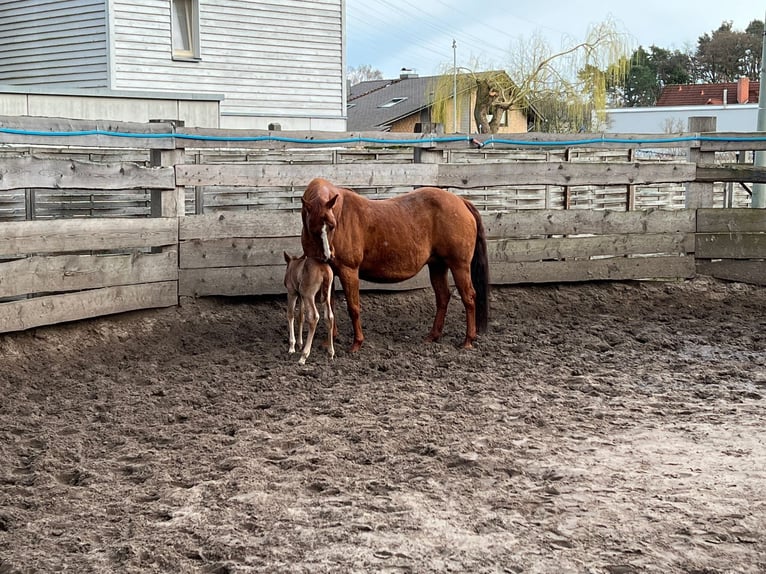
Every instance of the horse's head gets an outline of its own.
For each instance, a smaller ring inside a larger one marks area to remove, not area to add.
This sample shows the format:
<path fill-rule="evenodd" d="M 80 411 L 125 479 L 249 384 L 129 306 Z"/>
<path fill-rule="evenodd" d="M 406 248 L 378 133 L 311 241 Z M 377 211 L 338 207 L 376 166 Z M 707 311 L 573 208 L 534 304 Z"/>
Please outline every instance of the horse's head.
<path fill-rule="evenodd" d="M 339 195 L 338 191 L 330 184 L 324 180 L 314 179 L 308 186 L 303 196 L 301 213 L 303 222 L 302 239 L 304 250 L 307 255 L 330 261 L 334 254 L 332 246 L 333 238 L 337 224 L 337 219 L 334 211 Z"/>

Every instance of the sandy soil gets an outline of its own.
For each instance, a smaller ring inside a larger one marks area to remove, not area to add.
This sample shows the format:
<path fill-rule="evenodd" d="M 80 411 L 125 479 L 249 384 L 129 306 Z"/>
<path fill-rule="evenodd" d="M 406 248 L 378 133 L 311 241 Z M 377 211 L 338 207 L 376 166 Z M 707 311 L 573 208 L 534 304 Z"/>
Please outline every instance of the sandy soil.
<path fill-rule="evenodd" d="M 172 309 L 148 311 L 0 336 L 0 572 L 211 573 L 471 572 L 628 574 L 633 573 L 766 573 L 766 288 L 698 279 L 680 283 L 616 283 L 496 288 L 492 295 L 492 327 L 471 352 L 457 349 L 463 334 L 462 307 L 453 299 L 442 343 L 422 344 L 432 319 L 432 293 L 362 294 L 366 341 L 361 353 L 349 356 L 350 325 L 341 301 L 338 312 L 341 337 L 334 362 L 317 346 L 305 367 L 288 353 L 284 298 L 205 299 Z"/>

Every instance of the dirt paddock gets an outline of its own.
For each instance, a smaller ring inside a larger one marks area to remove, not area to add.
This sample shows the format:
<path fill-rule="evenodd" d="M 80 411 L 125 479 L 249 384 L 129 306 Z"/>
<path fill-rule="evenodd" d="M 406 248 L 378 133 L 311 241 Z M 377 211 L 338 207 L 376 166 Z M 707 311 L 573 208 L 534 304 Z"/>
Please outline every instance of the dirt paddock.
<path fill-rule="evenodd" d="M 288 354 L 284 298 L 203 299 L 176 308 L 128 314 L 0 336 L 0 573 L 208 573 L 469 572 L 629 574 L 634 573 L 766 573 L 766 288 L 700 278 L 685 282 L 641 282 L 505 287 L 493 290 L 491 327 L 472 351 L 460 350 L 464 317 L 458 300 L 452 300 L 442 343 L 422 344 L 432 319 L 432 292 L 363 293 L 364 348 L 349 356 L 350 326 L 342 300 L 337 307 L 341 336 L 333 363 L 318 345 L 304 367 Z"/>

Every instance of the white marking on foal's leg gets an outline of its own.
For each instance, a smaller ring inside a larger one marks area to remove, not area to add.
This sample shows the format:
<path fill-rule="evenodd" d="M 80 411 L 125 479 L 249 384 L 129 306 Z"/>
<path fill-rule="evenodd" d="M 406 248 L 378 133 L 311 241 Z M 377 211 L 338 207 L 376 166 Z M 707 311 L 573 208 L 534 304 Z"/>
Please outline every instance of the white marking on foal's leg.
<path fill-rule="evenodd" d="M 328 238 L 327 233 L 327 225 L 323 223 L 321 231 L 321 237 L 324 255 L 326 260 L 330 260 L 331 256 L 331 252 Z"/>
<path fill-rule="evenodd" d="M 328 351 L 331 359 L 333 359 L 335 355 L 333 339 L 333 330 L 335 319 L 332 307 L 332 289 L 333 285 L 331 280 L 325 295 L 324 312 L 328 333 Z"/>
<path fill-rule="evenodd" d="M 295 308 L 297 298 L 292 294 L 288 294 L 288 305 L 287 314 L 289 333 L 289 346 L 288 353 L 295 353 L 295 346 L 296 340 L 294 332 Z"/>
<path fill-rule="evenodd" d="M 305 364 L 310 354 L 311 348 L 316 331 L 319 318 L 319 315 L 315 305 L 314 294 L 310 297 L 302 298 L 302 309 L 305 314 L 305 319 L 309 325 L 309 329 L 304 347 L 301 356 L 299 360 L 299 364 Z"/>

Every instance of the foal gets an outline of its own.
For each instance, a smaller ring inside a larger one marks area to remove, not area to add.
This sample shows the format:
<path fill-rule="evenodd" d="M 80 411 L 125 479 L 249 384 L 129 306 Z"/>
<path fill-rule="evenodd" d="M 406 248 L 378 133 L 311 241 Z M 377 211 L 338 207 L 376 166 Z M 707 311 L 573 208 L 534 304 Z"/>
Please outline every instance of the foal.
<path fill-rule="evenodd" d="M 288 306 L 287 313 L 289 332 L 289 353 L 294 353 L 296 340 L 294 332 L 294 321 L 297 302 L 300 306 L 298 313 L 298 339 L 299 345 L 303 345 L 303 325 L 304 317 L 308 322 L 309 328 L 305 345 L 298 363 L 305 364 L 310 352 L 319 319 L 319 315 L 316 304 L 316 295 L 319 294 L 319 299 L 327 325 L 328 333 L 328 351 L 331 359 L 334 358 L 333 333 L 335 326 L 335 321 L 331 299 L 331 295 L 334 276 L 331 268 L 328 264 L 307 256 L 293 257 L 284 251 L 284 256 L 287 266 L 284 281 L 288 294 Z"/>

